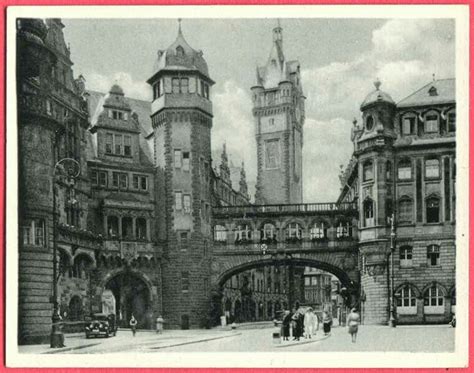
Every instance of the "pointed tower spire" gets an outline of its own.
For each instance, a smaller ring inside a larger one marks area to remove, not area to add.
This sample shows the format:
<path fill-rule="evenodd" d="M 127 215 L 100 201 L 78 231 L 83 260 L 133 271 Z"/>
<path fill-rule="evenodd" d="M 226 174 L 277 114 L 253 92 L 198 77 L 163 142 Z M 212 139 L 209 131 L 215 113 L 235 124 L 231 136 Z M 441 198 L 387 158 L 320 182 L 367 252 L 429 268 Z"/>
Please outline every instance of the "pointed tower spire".
<path fill-rule="evenodd" d="M 246 179 L 246 175 L 244 162 L 242 161 L 241 169 L 240 172 L 239 191 L 242 194 L 246 196 L 248 196 L 248 187 Z"/>
<path fill-rule="evenodd" d="M 181 25 L 182 19 L 180 18 L 178 18 L 178 28 L 179 26 L 178 30 L 178 34 L 182 35 L 182 30 Z"/>
<path fill-rule="evenodd" d="M 221 178 L 226 182 L 230 182 L 230 171 L 228 163 L 228 158 L 226 150 L 226 143 L 224 142 L 223 146 L 223 150 L 221 155 L 220 174 Z"/>

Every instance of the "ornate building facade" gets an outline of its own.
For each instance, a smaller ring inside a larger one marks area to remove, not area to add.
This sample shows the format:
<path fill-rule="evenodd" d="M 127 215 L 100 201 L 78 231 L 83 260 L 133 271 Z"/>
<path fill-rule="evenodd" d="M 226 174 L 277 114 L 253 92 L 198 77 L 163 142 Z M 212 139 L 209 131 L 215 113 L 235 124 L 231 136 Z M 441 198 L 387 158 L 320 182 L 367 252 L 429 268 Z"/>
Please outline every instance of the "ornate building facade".
<path fill-rule="evenodd" d="M 53 318 L 62 317 L 66 330 L 92 312 L 114 313 L 123 327 L 134 314 L 141 328 L 152 328 L 157 315 L 163 315 L 168 328 L 192 328 L 210 326 L 217 315 L 228 314 L 238 321 L 267 319 L 305 299 L 304 267 L 311 261 L 300 252 L 314 253 L 326 261 L 323 269 L 335 269 L 352 291 L 358 286 L 357 249 L 359 253 L 361 303 L 365 323 L 386 323 L 393 289 L 399 322 L 445 322 L 455 310 L 455 105 L 453 80 L 434 81 L 397 104 L 377 86 L 361 106 L 364 125 L 353 128 L 354 156 L 342 177 L 343 187 L 337 204 L 302 204 L 302 155 L 304 108 L 299 62 L 284 60 L 281 27 L 273 29 L 273 48 L 266 66 L 257 69 L 257 85 L 252 88 L 256 132 L 258 172 L 256 202 L 273 206 L 251 206 L 243 164 L 236 184 L 232 182 L 228 156 L 224 147 L 218 169 L 213 167 L 211 156 L 211 133 L 213 122 L 211 90 L 214 83 L 202 53 L 188 45 L 180 28 L 176 39 L 166 50 L 159 50 L 149 82 L 154 99 L 150 102 L 130 98 L 117 83 L 106 93 L 86 91 L 84 77 L 73 78 L 71 53 L 64 39 L 61 19 L 19 19 L 17 25 L 19 188 L 19 343 L 37 343 L 48 339 Z M 238 266 L 220 290 L 212 287 L 212 255 L 219 251 L 228 259 L 230 248 L 262 259 L 263 266 Z M 396 213 L 395 288 L 390 290 L 388 264 L 390 228 L 387 220 Z M 267 260 L 269 250 L 276 254 Z"/>

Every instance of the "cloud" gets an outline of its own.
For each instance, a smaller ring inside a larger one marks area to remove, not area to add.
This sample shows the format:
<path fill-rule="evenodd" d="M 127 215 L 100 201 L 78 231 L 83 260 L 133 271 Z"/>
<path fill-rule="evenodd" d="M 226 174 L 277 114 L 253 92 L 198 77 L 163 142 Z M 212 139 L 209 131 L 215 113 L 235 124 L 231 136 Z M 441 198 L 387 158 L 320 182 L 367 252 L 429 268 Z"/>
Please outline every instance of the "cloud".
<path fill-rule="evenodd" d="M 140 81 L 135 81 L 129 73 L 123 72 L 118 72 L 111 76 L 107 76 L 94 72 L 85 74 L 87 89 L 102 92 L 108 92 L 110 88 L 113 84 L 119 84 L 122 88 L 124 90 L 125 96 L 138 99 L 151 101 L 151 88 L 146 82 Z"/>

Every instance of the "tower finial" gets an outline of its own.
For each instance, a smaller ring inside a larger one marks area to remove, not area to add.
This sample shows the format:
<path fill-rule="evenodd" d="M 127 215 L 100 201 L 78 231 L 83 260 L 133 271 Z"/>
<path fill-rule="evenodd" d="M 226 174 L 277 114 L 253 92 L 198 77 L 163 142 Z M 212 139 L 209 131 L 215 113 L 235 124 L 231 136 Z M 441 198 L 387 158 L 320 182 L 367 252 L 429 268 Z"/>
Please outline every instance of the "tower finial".
<path fill-rule="evenodd" d="M 376 90 L 380 90 L 379 89 L 382 83 L 381 82 L 379 78 L 376 78 L 375 82 L 374 80 L 374 85 L 376 89 Z"/>
<path fill-rule="evenodd" d="M 281 28 L 281 25 L 280 18 L 277 18 L 277 27 L 280 28 Z"/>
<path fill-rule="evenodd" d="M 181 24 L 182 20 L 182 18 L 178 18 L 179 31 L 178 29 L 179 34 L 182 34 Z"/>
<path fill-rule="evenodd" d="M 433 82 L 437 81 L 436 80 L 436 77 L 434 72 L 432 75 Z"/>

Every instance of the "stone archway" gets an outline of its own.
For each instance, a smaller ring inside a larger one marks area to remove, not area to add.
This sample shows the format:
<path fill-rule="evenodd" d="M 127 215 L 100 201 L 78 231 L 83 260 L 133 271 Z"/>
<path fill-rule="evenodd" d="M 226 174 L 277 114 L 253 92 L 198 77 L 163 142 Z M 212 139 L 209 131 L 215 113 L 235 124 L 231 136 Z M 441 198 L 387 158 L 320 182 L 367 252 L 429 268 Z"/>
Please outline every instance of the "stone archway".
<path fill-rule="evenodd" d="M 152 289 L 148 281 L 138 273 L 132 271 L 124 270 L 116 273 L 106 279 L 102 288 L 102 293 L 112 292 L 115 302 L 115 311 L 119 326 L 129 328 L 129 321 L 132 315 L 137 319 L 137 323 L 138 328 L 153 329 L 154 325 L 153 318 L 153 312 Z"/>

